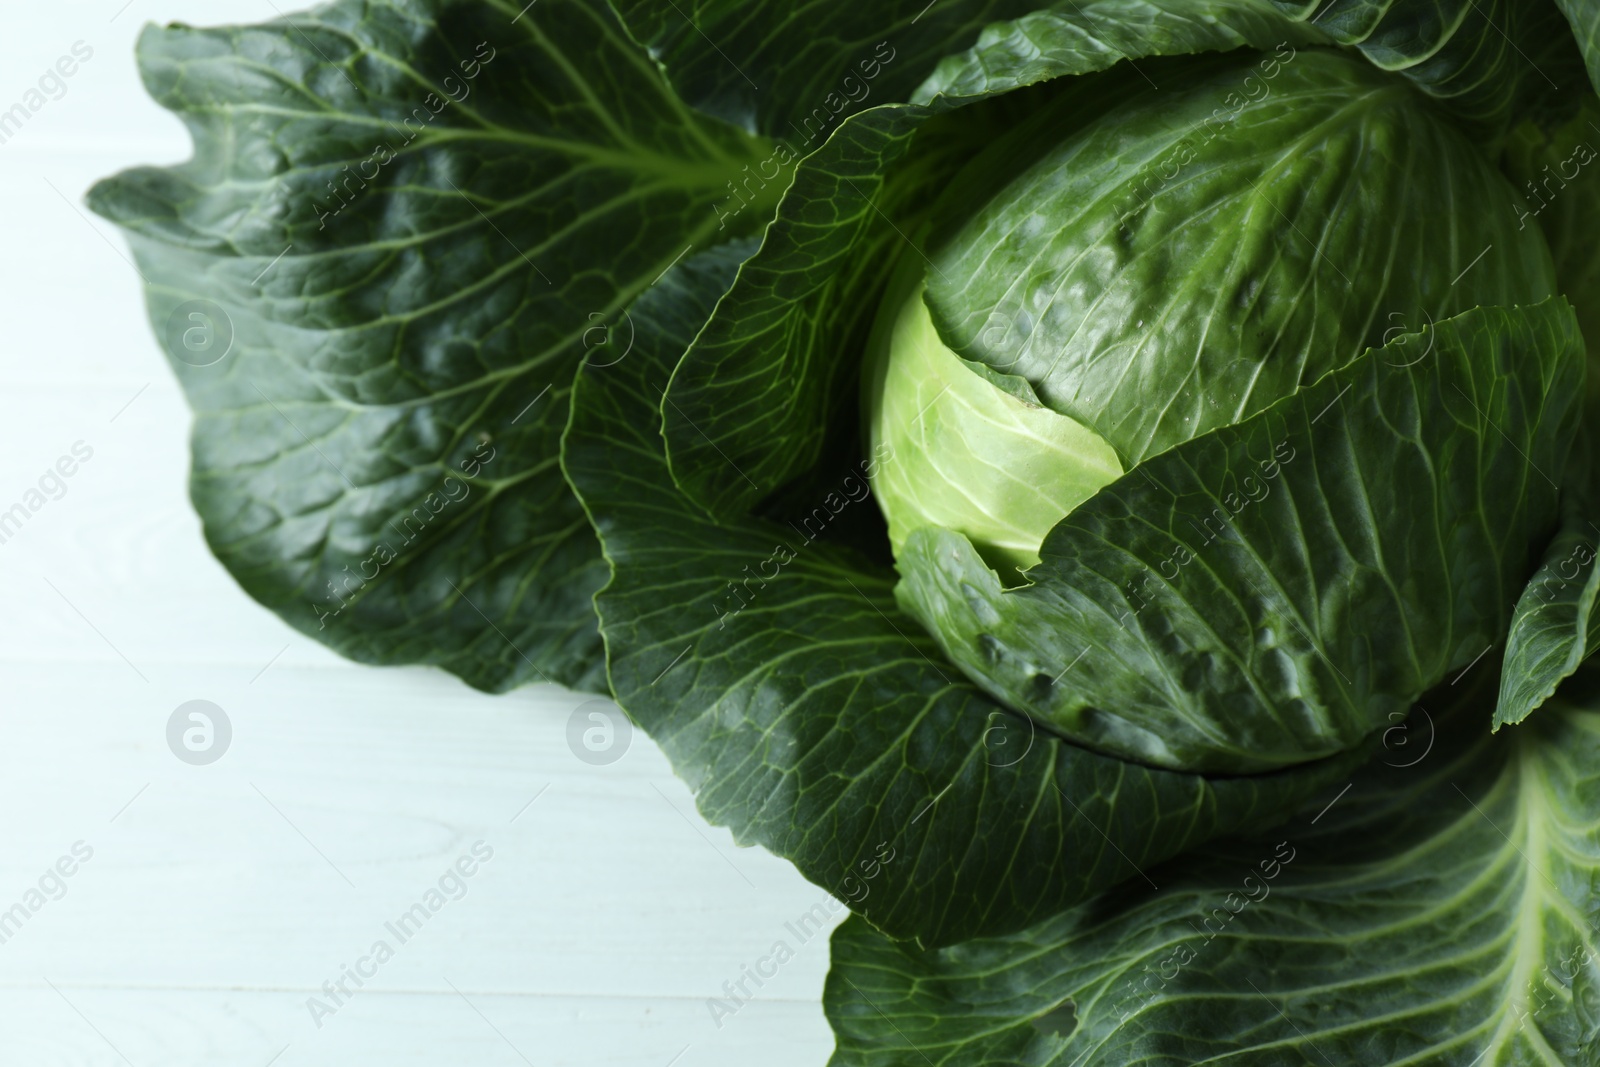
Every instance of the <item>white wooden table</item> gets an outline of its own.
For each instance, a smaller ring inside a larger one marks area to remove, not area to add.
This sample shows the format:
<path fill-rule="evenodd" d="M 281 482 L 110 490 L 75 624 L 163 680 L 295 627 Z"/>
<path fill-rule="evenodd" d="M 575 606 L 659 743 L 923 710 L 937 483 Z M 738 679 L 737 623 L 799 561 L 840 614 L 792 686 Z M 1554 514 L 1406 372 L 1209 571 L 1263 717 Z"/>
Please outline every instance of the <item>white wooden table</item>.
<path fill-rule="evenodd" d="M 784 926 L 827 898 L 787 864 L 705 824 L 655 746 L 638 734 L 619 763 L 592 768 L 567 749 L 567 716 L 586 698 L 543 686 L 492 699 L 430 669 L 368 669 L 339 660 L 249 600 L 208 554 L 185 496 L 188 414 L 144 321 L 139 284 L 118 234 L 80 206 L 92 180 L 134 163 L 180 161 L 190 150 L 182 127 L 143 95 L 131 57 L 143 21 L 256 21 L 276 15 L 274 0 L 131 0 L 11 4 L 0 46 L 0 111 L 81 40 L 95 54 L 0 152 L 4 253 L 0 258 L 0 512 L 18 500 L 78 441 L 94 454 L 0 551 L 0 1064 L 30 1067 L 502 1064 L 668 1067 L 822 1065 L 832 1046 L 818 1000 L 828 957 L 824 936 L 799 945 Z M 235 731 L 227 755 L 207 767 L 181 763 L 165 742 L 169 715 L 192 698 L 216 702 Z M 783 938 L 797 953 L 734 1017 L 714 1021 L 706 1001 Z M 481 840 L 492 853 L 405 941 L 386 930 Z M 372 976 L 314 1013 L 307 1001 L 357 965 Z M 378 939 L 395 950 L 380 966 L 369 955 Z"/>

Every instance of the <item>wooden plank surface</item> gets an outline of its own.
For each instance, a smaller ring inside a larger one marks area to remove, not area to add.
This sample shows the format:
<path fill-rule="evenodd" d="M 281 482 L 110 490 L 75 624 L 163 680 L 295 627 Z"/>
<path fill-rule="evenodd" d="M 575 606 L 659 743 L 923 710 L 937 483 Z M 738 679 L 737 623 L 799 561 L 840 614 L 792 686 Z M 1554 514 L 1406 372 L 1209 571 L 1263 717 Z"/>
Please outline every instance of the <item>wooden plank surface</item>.
<path fill-rule="evenodd" d="M 358 668 L 293 632 L 242 594 L 206 551 L 185 494 L 188 413 L 145 324 L 138 281 L 117 233 L 80 206 L 93 179 L 134 163 L 178 161 L 189 153 L 183 129 L 142 94 L 130 55 L 144 21 L 256 21 L 279 13 L 271 0 L 60 0 L 17 8 L 0 43 L 0 108 L 80 39 L 96 53 L 20 134 L 0 147 L 6 254 L 0 257 L 1 509 L 79 441 L 94 451 L 65 489 L 0 548 L 0 821 L 0 1064 L 157 1067 L 358 1064 L 813 1065 L 824 1063 L 833 1044 L 818 1003 L 838 905 L 780 861 L 706 824 L 654 745 L 638 734 L 619 763 L 593 768 L 567 749 L 567 719 L 586 698 L 546 686 L 488 698 L 433 670 Z M 228 753 L 210 766 L 189 766 L 168 750 L 166 724 L 177 705 L 200 698 L 223 708 L 234 730 Z M 736 1014 L 715 1020 L 706 1003 L 782 940 L 795 954 Z M 433 891 L 443 902 L 401 940 L 387 927 Z M 359 965 L 372 975 L 334 1000 L 322 989 Z M 821 917 L 824 933 L 797 937 L 801 916 Z M 389 942 L 393 957 L 375 962 L 377 941 Z"/>

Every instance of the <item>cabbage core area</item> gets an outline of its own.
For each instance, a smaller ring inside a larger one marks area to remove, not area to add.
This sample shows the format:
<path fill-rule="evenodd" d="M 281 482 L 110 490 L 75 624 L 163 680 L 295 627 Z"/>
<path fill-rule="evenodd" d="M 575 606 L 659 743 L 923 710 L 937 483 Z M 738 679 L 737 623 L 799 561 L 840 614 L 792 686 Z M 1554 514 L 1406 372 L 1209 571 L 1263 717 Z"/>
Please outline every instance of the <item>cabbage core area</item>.
<path fill-rule="evenodd" d="M 909 532 L 923 526 L 945 527 L 966 535 L 989 564 L 1008 582 L 1039 561 L 1039 546 L 1050 529 L 1077 506 L 1124 473 L 1114 450 L 1101 436 L 1074 419 L 1039 405 L 1021 378 L 1006 382 L 1016 395 L 1003 389 L 941 342 L 918 283 L 897 305 L 885 303 L 869 365 L 867 413 L 872 454 L 886 457 L 873 482 L 897 558 Z"/>

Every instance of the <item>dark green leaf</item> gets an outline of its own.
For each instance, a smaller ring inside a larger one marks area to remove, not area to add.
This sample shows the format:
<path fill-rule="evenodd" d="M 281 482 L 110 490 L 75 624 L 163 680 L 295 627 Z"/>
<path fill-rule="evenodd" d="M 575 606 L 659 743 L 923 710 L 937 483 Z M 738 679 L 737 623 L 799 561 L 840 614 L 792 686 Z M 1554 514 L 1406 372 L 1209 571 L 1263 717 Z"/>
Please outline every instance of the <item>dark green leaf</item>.
<path fill-rule="evenodd" d="M 148 309 L 195 411 L 192 494 L 212 548 L 247 591 L 297 627 L 357 660 L 436 663 L 489 690 L 544 679 L 590 688 L 600 686 L 600 649 L 590 602 L 605 573 L 594 536 L 559 471 L 557 453 L 572 376 L 585 349 L 627 345 L 622 309 L 676 259 L 720 230 L 714 204 L 766 146 L 687 109 L 601 2 L 549 0 L 517 17 L 521 5 L 475 0 L 343 1 L 256 27 L 205 30 L 179 26 L 145 31 L 139 57 L 148 90 L 189 125 L 197 155 L 181 167 L 134 169 L 95 187 L 90 206 L 127 229 L 147 288 Z"/>
<path fill-rule="evenodd" d="M 837 928 L 824 1002 L 838 1041 L 833 1067 L 1186 1067 L 1196 1063 L 1312 1067 L 1413 1064 L 1446 1067 L 1594 1065 L 1600 1036 L 1600 940 L 1593 888 L 1600 880 L 1600 681 L 1592 669 L 1580 674 L 1550 706 L 1518 729 L 1492 737 L 1483 729 L 1492 686 L 1454 712 L 1418 709 L 1381 758 L 1358 776 L 1347 793 L 1332 788 L 1272 834 L 1230 842 L 1151 871 L 1161 889 L 1120 888 L 1076 910 L 1014 934 L 930 951 L 889 940 L 858 918 Z"/>
<path fill-rule="evenodd" d="M 874 202 L 884 189 L 886 168 L 904 154 L 915 131 L 930 114 L 925 108 L 894 106 L 873 109 L 847 120 L 827 145 L 799 166 L 761 248 L 742 268 L 737 281 L 677 369 L 661 404 L 673 476 L 714 514 L 733 513 L 770 493 L 817 461 L 824 433 L 841 395 L 840 378 L 851 365 L 844 349 L 847 339 L 859 336 L 874 309 L 870 295 L 878 292 L 894 255 L 892 225 Z"/>

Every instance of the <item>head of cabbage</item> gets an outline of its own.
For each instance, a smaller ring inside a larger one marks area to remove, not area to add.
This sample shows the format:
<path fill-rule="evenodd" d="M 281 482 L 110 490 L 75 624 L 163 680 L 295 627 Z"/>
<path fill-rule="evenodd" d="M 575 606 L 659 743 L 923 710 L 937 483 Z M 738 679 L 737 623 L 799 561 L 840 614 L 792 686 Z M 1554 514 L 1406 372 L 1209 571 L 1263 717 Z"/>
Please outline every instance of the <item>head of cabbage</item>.
<path fill-rule="evenodd" d="M 999 699 L 1090 747 L 1159 765 L 1241 773 L 1301 762 L 1351 747 L 1502 633 L 1530 562 L 1554 523 L 1558 474 L 1573 413 L 1559 402 L 1531 409 L 1528 395 L 1574 369 L 1577 356 L 1472 317 L 1475 309 L 1543 307 L 1557 291 L 1550 252 L 1518 193 L 1482 150 L 1408 84 L 1343 53 L 1306 49 L 1291 55 L 1221 59 L 1185 86 L 1130 92 L 1089 115 L 1041 120 L 974 159 L 935 213 L 958 221 L 921 232 L 931 247 L 903 254 L 878 316 L 863 377 L 864 418 L 872 451 L 895 459 L 876 468 L 874 486 L 902 578 L 897 596 L 973 679 Z M 1248 78 L 1272 90 L 1234 110 L 1218 106 Z M 1499 506 L 1482 489 L 1510 473 L 1518 499 Z M 1525 360 L 1546 375 L 1518 383 L 1509 368 Z"/>

